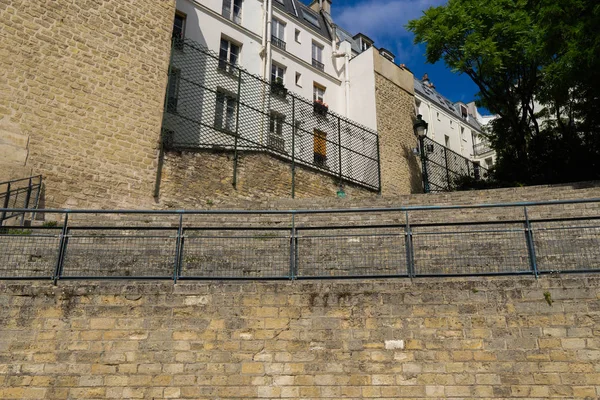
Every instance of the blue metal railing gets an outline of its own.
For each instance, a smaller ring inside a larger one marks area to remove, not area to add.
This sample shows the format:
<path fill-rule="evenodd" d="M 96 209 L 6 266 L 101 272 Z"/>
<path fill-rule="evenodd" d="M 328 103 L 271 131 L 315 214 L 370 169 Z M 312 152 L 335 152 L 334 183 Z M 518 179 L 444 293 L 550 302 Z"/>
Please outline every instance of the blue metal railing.
<path fill-rule="evenodd" d="M 0 279 L 47 279 L 55 281 L 71 279 L 111 279 L 240 280 L 371 278 L 509 275 L 537 275 L 553 273 L 600 272 L 600 199 L 595 199 L 454 206 L 428 206 L 315 210 L 44 210 L 44 217 L 52 216 L 55 222 L 31 227 L 5 226 L 0 233 Z M 6 209 L 1 211 L 17 212 L 25 210 Z"/>

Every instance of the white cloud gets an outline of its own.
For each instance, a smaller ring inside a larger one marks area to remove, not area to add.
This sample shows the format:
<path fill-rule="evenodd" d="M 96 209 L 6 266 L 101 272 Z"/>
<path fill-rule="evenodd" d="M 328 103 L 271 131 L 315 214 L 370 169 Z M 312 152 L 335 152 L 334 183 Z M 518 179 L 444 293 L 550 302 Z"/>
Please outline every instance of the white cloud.
<path fill-rule="evenodd" d="M 334 20 L 336 24 L 353 34 L 360 32 L 368 36 L 377 41 L 406 38 L 413 36 L 404 27 L 409 20 L 417 18 L 421 16 L 423 11 L 430 7 L 434 7 L 444 4 L 446 0 L 364 0 L 350 6 L 344 6 L 340 0 L 333 3 Z"/>

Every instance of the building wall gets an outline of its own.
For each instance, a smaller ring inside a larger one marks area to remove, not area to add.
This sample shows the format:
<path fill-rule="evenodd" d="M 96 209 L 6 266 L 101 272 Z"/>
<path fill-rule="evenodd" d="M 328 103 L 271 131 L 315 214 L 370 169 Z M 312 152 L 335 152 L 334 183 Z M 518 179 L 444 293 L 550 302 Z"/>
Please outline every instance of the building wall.
<path fill-rule="evenodd" d="M 561 276 L 451 279 L 364 280 L 323 282 L 169 283 L 130 284 L 119 282 L 91 283 L 0 283 L 0 334 L 0 398 L 45 399 L 68 398 L 243 398 L 247 399 L 304 398 L 597 398 L 600 394 L 600 343 L 598 339 L 600 280 L 596 275 Z"/>
<path fill-rule="evenodd" d="M 46 184 L 46 205 L 52 207 L 142 207 L 150 204 L 154 179 L 170 50 L 170 37 L 175 6 L 174 1 L 148 2 L 139 0 L 57 1 L 50 2 L 15 0 L 0 5 L 0 29 L 2 36 L 0 43 L 0 142 L 10 137 L 20 153 L 11 164 L 2 166 L 2 175 L 10 175 L 18 167 L 35 174 L 43 174 Z"/>
<path fill-rule="evenodd" d="M 414 96 L 411 85 L 406 84 L 412 77 L 411 73 L 398 67 L 375 52 L 373 52 L 375 58 L 379 58 L 375 63 L 376 69 L 375 74 L 377 122 L 380 145 L 382 192 L 384 196 L 397 195 L 422 192 L 422 180 L 418 158 L 412 151 L 417 145 L 417 140 L 414 134 L 413 123 L 415 117 L 414 102 Z"/>

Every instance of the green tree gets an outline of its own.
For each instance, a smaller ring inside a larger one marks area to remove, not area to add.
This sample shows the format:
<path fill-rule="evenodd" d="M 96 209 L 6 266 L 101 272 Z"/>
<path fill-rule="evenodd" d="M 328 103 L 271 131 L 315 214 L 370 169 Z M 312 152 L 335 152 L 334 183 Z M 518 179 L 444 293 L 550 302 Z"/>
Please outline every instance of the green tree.
<path fill-rule="evenodd" d="M 597 113 L 592 110 L 598 110 L 598 52 L 599 48 L 598 19 L 600 7 L 587 0 L 449 0 L 447 5 L 428 9 L 420 19 L 410 21 L 407 28 L 415 34 L 415 44 L 425 43 L 427 62 L 434 63 L 441 60 L 455 72 L 467 74 L 479 88 L 477 103 L 499 116 L 491 125 L 490 139 L 498 154 L 498 162 L 495 173 L 498 180 L 527 183 L 556 182 L 581 178 L 572 174 L 581 170 L 580 161 L 585 160 L 590 166 L 596 163 L 600 148 L 597 144 L 598 120 Z M 598 177 L 600 173 L 597 169 L 582 178 Z M 535 109 L 535 101 L 545 106 L 541 111 Z M 538 121 L 541 116 L 546 123 L 540 125 Z"/>

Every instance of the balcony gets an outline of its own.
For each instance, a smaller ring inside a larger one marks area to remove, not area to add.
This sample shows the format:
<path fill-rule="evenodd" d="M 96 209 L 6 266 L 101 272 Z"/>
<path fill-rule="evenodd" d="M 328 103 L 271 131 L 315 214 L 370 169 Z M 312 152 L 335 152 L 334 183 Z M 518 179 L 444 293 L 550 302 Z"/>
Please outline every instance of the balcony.
<path fill-rule="evenodd" d="M 312 66 L 320 70 L 320 71 L 324 71 L 324 64 L 319 61 L 315 59 L 312 59 Z"/>
<path fill-rule="evenodd" d="M 474 155 L 476 156 L 480 156 L 493 151 L 489 142 L 487 141 L 482 141 L 482 142 L 474 144 L 473 148 L 474 150 Z"/>
<path fill-rule="evenodd" d="M 274 36 L 272 36 L 272 43 L 274 46 L 279 48 L 283 50 L 286 50 L 286 42 Z"/>

